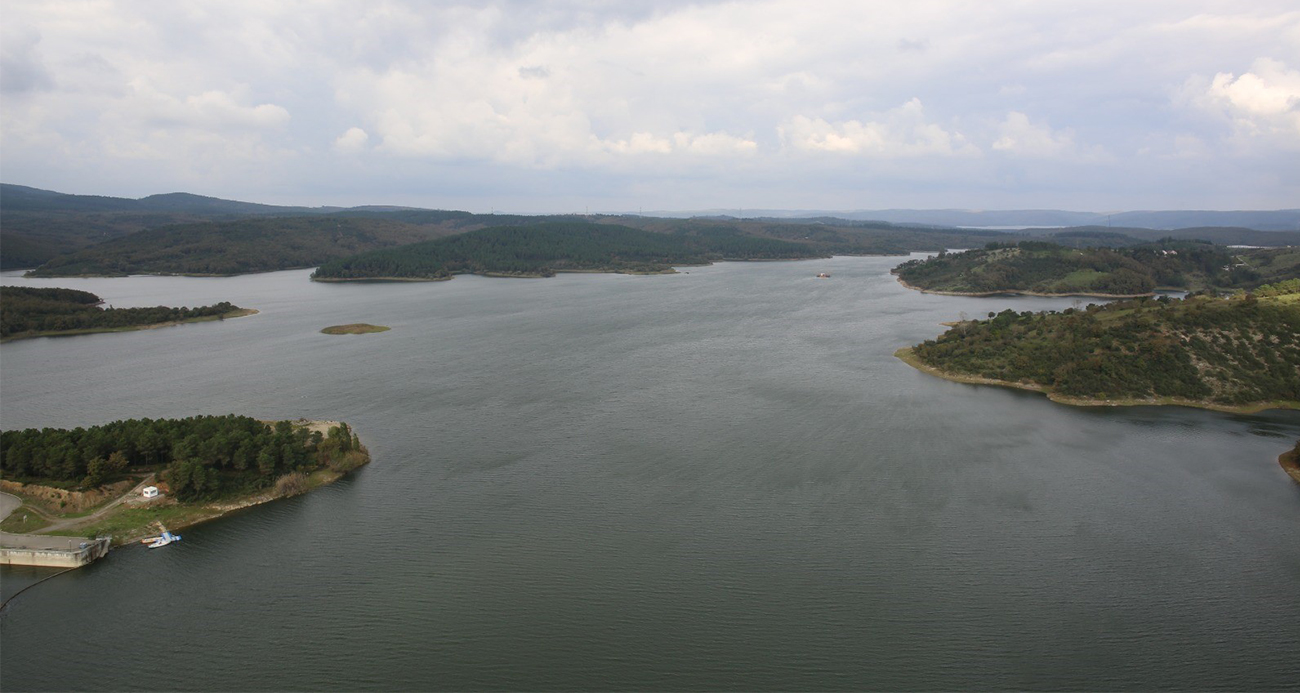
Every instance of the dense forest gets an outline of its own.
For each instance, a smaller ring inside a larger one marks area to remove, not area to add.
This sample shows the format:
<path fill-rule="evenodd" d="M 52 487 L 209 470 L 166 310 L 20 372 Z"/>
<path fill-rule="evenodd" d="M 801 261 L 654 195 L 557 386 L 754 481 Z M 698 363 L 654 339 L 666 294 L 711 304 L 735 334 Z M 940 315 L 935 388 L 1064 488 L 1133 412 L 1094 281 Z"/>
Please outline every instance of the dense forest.
<path fill-rule="evenodd" d="M 362 217 L 313 216 L 307 217 L 250 219 L 228 222 L 212 222 L 155 228 L 108 240 L 76 252 L 55 258 L 28 274 L 36 277 L 85 275 L 120 276 L 137 273 L 223 275 L 311 267 L 332 259 L 379 248 L 401 245 L 431 238 L 434 234 L 425 229 L 400 222 Z"/>
<path fill-rule="evenodd" d="M 203 307 L 175 307 L 100 308 L 101 299 L 93 293 L 70 289 L 3 286 L 0 290 L 0 338 L 5 340 L 70 332 L 108 331 L 126 328 L 141 327 L 206 318 L 218 318 L 243 313 L 242 309 L 226 301 Z"/>
<path fill-rule="evenodd" d="M 0 269 L 34 268 L 56 257 L 142 230 L 163 226 L 242 218 L 250 215 L 304 213 L 311 210 L 279 207 L 223 200 L 181 193 L 155 195 L 138 200 L 100 196 L 71 195 L 10 184 L 0 184 Z"/>
<path fill-rule="evenodd" d="M 1300 276 L 1300 248 L 1238 250 L 1203 242 L 1167 239 L 1157 243 L 1118 248 L 1072 248 L 1040 241 L 1023 241 L 1017 244 L 989 243 L 982 249 L 956 253 L 942 253 L 931 258 L 903 263 L 893 271 L 907 284 L 925 290 L 964 293 L 1028 292 L 1032 293 L 1122 295 L 1146 294 L 1163 287 L 1196 290 L 1211 288 L 1250 288 L 1271 280 L 1282 280 Z"/>
<path fill-rule="evenodd" d="M 1300 294 L 1277 294 L 1284 289 L 1269 287 L 1270 298 L 1247 294 L 1229 300 L 1198 294 L 1181 300 L 1142 298 L 1039 314 L 1006 310 L 983 320 L 960 323 L 938 338 L 912 348 L 914 356 L 923 363 L 948 373 L 1039 385 L 1057 394 L 1087 398 L 1179 398 L 1233 405 L 1287 400 L 1300 408 L 1300 300 Z"/>
<path fill-rule="evenodd" d="M 326 435 L 286 421 L 269 424 L 244 416 L 194 416 L 186 419 L 130 419 L 88 428 L 5 431 L 0 434 L 0 469 L 9 480 L 59 482 L 91 487 L 112 481 L 135 469 L 160 470 L 174 497 L 184 501 L 216 498 L 227 493 L 244 493 L 273 485 L 283 476 L 310 472 L 323 467 L 345 472 L 367 462 L 369 455 L 345 423 L 332 427 Z"/>
<path fill-rule="evenodd" d="M 324 264 L 312 277 L 318 279 L 404 278 L 441 279 L 460 273 L 475 273 L 523 276 L 549 276 L 563 270 L 593 270 L 634 272 L 657 272 L 682 264 L 697 264 L 724 259 L 774 259 L 819 257 L 825 254 L 810 245 L 745 235 L 734 229 L 722 229 L 688 235 L 649 232 L 618 225 L 580 222 L 557 222 L 520 226 L 493 227 L 393 249 L 376 251 Z"/>

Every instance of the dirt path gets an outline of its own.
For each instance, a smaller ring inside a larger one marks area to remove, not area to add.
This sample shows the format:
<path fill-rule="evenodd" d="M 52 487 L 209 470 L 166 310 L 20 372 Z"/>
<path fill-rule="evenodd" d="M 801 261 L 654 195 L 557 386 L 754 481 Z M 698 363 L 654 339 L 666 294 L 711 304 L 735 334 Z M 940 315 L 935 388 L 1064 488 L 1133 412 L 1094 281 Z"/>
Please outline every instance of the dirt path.
<path fill-rule="evenodd" d="M 83 524 L 88 524 L 101 518 L 129 498 L 139 494 L 140 490 L 154 481 L 155 474 L 150 474 L 134 487 L 118 498 L 91 514 L 79 517 L 56 520 L 49 525 L 38 530 L 37 533 L 43 533 L 70 528 Z"/>

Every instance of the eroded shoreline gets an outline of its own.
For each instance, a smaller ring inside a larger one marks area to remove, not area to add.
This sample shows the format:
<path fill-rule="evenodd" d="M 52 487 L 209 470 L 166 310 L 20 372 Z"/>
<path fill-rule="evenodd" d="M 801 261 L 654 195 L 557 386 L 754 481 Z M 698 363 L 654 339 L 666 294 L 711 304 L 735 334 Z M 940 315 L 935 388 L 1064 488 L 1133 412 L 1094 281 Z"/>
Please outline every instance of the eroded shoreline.
<path fill-rule="evenodd" d="M 1128 294 L 1110 294 L 1090 292 L 1047 293 L 1022 290 L 1008 290 L 985 292 L 961 292 L 926 289 L 912 285 L 902 279 L 901 276 L 895 275 L 898 282 L 906 288 L 923 293 L 950 296 L 978 297 L 1015 296 L 1024 296 L 1058 298 L 1081 297 L 1111 299 L 1118 299 L 1139 298 L 1157 296 L 1155 292 Z"/>

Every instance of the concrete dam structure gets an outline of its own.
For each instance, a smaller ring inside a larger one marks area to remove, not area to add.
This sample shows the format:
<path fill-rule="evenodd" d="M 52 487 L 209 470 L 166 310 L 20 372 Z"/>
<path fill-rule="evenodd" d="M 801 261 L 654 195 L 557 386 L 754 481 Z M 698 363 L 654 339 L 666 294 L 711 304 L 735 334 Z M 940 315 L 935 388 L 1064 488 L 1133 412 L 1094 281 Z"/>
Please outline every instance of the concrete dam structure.
<path fill-rule="evenodd" d="M 0 533 L 0 565 L 14 565 L 61 568 L 77 568 L 90 563 L 108 553 L 111 543 L 111 537 L 86 538 L 21 534 Z"/>

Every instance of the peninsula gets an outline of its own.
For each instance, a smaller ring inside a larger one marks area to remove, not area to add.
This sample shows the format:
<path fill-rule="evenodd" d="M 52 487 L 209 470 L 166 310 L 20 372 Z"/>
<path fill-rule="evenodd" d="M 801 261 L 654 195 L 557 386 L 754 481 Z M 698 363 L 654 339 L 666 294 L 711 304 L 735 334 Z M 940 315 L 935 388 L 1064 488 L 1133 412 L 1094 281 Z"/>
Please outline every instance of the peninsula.
<path fill-rule="evenodd" d="M 0 468 L 5 476 L 0 489 L 21 499 L 25 505 L 0 524 L 3 532 L 80 537 L 112 535 L 118 545 L 158 531 L 159 525 L 173 531 L 238 509 L 305 492 L 331 482 L 369 462 L 369 453 L 346 423 L 308 420 L 264 422 L 246 416 L 226 415 L 154 420 L 135 419 L 78 429 L 32 429 L 0 432 Z M 162 492 L 155 498 L 145 498 L 140 491 L 154 485 Z"/>
<path fill-rule="evenodd" d="M 896 356 L 924 372 L 960 382 L 997 385 L 1044 392 L 1054 401 L 1077 405 L 1180 405 L 1236 412 L 1254 412 L 1273 408 L 1300 409 L 1300 286 L 1300 282 L 1287 282 L 1229 299 L 1197 294 L 1184 299 L 1134 299 L 1045 313 L 1002 311 L 983 320 L 959 322 L 940 337 L 897 352 Z"/>
<path fill-rule="evenodd" d="M 1197 290 L 1243 288 L 1300 277 L 1300 248 L 1270 248 L 1236 249 L 1204 242 L 1168 240 L 1125 248 L 1067 247 L 1049 242 L 989 243 L 982 249 L 938 255 L 901 264 L 892 271 L 905 287 L 931 293 L 972 296 L 1019 294 L 1043 296 L 1087 296 L 1111 298 L 1128 298 L 1151 295 L 1158 289 Z"/>
<path fill-rule="evenodd" d="M 49 336 L 59 336 L 149 329 L 194 322 L 221 320 L 256 314 L 256 310 L 237 307 L 227 301 L 202 307 L 101 308 L 102 299 L 93 293 L 71 289 L 4 286 L 0 288 L 0 341 Z"/>

